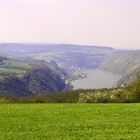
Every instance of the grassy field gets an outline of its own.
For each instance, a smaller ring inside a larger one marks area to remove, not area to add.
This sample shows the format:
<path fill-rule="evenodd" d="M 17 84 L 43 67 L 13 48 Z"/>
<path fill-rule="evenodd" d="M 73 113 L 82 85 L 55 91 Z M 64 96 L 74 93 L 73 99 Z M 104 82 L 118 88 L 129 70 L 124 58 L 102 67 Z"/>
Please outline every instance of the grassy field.
<path fill-rule="evenodd" d="M 8 78 L 9 75 L 7 74 L 14 75 L 15 75 L 19 77 L 22 77 L 26 72 L 28 70 L 31 68 L 31 65 L 27 63 L 19 61 L 13 60 L 5 60 L 1 63 L 0 64 L 0 80 L 2 80 L 6 78 L 6 73 Z"/>
<path fill-rule="evenodd" d="M 0 104 L 0 140 L 95 140 L 140 140 L 140 104 Z"/>

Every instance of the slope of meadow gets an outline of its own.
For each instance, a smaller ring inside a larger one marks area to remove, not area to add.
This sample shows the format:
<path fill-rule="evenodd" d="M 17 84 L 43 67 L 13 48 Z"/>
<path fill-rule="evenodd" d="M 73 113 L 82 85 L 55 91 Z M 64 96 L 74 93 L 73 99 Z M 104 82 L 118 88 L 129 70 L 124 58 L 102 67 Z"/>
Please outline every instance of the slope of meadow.
<path fill-rule="evenodd" d="M 140 128 L 140 104 L 0 104 L 0 139 L 3 140 L 44 140 L 48 139 L 59 140 L 84 140 L 88 139 L 95 140 L 93 139 L 100 140 L 117 140 L 124 139 L 131 140 L 140 139 L 140 134 L 139 136 Z"/>

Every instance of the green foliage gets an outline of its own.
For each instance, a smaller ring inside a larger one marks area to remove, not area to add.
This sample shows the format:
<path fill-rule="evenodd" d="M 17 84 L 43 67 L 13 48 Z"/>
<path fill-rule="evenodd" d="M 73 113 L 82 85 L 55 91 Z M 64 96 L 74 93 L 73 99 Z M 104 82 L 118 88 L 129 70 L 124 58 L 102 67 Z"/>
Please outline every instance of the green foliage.
<path fill-rule="evenodd" d="M 137 78 L 139 79 L 134 82 L 129 86 L 128 87 L 128 88 L 131 92 L 131 94 L 132 92 L 136 102 L 140 102 L 140 78 Z"/>
<path fill-rule="evenodd" d="M 133 102 L 133 99 L 130 92 L 124 89 L 112 89 L 114 90 L 102 91 L 91 92 L 85 93 L 80 93 L 79 98 L 79 102 L 82 103 L 116 103 Z"/>
<path fill-rule="evenodd" d="M 0 104 L 6 103 L 10 103 L 10 101 L 4 98 L 0 98 Z"/>
<path fill-rule="evenodd" d="M 66 92 L 58 93 L 51 93 L 44 95 L 36 96 L 26 97 L 16 98 L 15 102 L 18 103 L 77 103 L 79 99 L 79 94 L 75 92 L 71 91 L 67 92 L 66 94 Z"/>
<path fill-rule="evenodd" d="M 13 96 L 8 96 L 6 95 L 0 98 L 0 104 L 7 103 L 12 103 L 16 102 L 16 98 Z"/>

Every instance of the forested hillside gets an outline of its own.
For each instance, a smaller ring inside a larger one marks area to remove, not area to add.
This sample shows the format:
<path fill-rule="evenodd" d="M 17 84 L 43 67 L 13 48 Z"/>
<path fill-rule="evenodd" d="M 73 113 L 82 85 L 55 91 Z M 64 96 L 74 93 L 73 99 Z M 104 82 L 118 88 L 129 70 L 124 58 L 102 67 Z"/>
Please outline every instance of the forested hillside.
<path fill-rule="evenodd" d="M 3 96 L 9 95 L 21 97 L 26 96 L 37 95 L 42 94 L 48 92 L 53 92 L 62 91 L 68 88 L 68 86 L 65 82 L 64 78 L 65 78 L 66 73 L 62 70 L 54 63 L 48 63 L 40 61 L 30 61 L 26 62 L 17 60 L 10 59 L 2 57 L 1 56 L 0 69 L 0 95 Z"/>

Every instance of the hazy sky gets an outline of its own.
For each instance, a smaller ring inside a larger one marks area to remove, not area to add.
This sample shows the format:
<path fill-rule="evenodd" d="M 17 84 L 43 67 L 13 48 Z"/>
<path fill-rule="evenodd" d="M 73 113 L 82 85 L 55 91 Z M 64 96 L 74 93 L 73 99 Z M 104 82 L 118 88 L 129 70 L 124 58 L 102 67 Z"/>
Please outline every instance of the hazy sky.
<path fill-rule="evenodd" d="M 140 0 L 0 0 L 0 42 L 40 42 L 63 43 L 68 43 L 87 44 L 100 45 L 111 46 L 117 48 L 140 48 Z"/>

